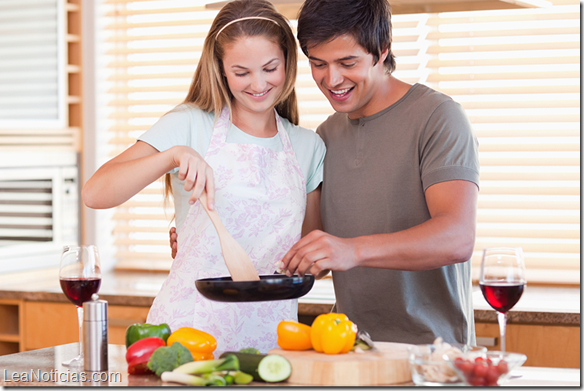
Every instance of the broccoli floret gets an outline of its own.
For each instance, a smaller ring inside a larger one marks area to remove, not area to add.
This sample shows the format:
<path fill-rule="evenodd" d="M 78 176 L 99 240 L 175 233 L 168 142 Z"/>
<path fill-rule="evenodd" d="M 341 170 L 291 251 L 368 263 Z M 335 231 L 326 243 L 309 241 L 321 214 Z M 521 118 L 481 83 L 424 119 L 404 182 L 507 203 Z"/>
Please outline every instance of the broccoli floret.
<path fill-rule="evenodd" d="M 157 349 L 152 353 L 147 365 L 149 369 L 153 371 L 159 378 L 161 374 L 166 371 L 171 371 L 183 364 L 193 361 L 193 358 L 191 352 L 179 342 L 175 342 L 172 346 L 164 346 Z"/>
<path fill-rule="evenodd" d="M 239 352 L 243 353 L 256 354 L 261 354 L 259 350 L 255 348 L 251 347 L 247 347 L 249 348 L 244 348 L 239 350 Z"/>

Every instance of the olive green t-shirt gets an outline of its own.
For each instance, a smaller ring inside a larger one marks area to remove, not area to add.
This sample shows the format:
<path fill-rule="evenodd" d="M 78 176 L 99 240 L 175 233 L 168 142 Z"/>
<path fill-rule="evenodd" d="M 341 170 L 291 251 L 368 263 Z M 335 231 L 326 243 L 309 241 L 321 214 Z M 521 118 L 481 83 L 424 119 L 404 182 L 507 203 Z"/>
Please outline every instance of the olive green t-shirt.
<path fill-rule="evenodd" d="M 325 158 L 321 208 L 324 230 L 333 235 L 344 238 L 401 231 L 420 224 L 430 219 L 424 193 L 429 186 L 443 181 L 464 180 L 479 184 L 478 143 L 462 107 L 448 96 L 417 83 L 397 102 L 373 116 L 352 120 L 345 113 L 334 113 L 317 130 L 325 142 L 327 153 Z M 332 272 L 337 303 L 335 311 L 345 314 L 362 329 L 368 331 L 374 340 L 409 343 L 432 343 L 437 336 L 448 342 L 475 343 L 470 261 L 424 271 L 403 271 L 375 268 L 359 267 L 343 272 Z"/>

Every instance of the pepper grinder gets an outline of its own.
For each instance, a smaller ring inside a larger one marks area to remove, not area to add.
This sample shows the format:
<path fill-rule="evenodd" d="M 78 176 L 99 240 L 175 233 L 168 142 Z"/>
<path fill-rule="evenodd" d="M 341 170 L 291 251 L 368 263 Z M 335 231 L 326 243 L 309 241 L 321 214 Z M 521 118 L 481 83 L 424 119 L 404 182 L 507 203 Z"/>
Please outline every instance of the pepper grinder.
<path fill-rule="evenodd" d="M 83 331 L 84 363 L 84 370 L 91 371 L 99 372 L 108 370 L 108 331 L 107 308 L 107 301 L 100 300 L 98 295 L 95 293 L 91 296 L 91 300 L 83 303 L 84 317 Z"/>

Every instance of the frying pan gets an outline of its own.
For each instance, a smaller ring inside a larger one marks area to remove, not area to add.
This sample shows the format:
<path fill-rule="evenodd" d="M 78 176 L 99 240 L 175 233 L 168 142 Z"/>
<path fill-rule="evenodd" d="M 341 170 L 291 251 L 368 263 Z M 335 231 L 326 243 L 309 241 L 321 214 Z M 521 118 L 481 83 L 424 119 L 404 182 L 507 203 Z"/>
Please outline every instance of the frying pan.
<path fill-rule="evenodd" d="M 197 290 L 205 297 L 210 300 L 224 302 L 244 302 L 269 301 L 291 299 L 301 297 L 308 293 L 314 284 L 314 276 L 307 274 L 302 277 L 298 276 L 289 277 L 282 274 L 275 274 L 271 275 L 260 275 L 260 281 L 234 281 L 229 277 L 208 278 L 196 280 L 195 283 Z"/>

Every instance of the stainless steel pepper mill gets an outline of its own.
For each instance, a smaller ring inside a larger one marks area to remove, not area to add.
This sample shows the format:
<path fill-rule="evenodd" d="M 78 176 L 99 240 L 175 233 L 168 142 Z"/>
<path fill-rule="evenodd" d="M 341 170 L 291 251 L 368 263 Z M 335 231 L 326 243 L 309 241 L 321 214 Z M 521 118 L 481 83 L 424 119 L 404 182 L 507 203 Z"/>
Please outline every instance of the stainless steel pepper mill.
<path fill-rule="evenodd" d="M 107 308 L 107 301 L 99 300 L 99 296 L 95 293 L 91 296 L 91 300 L 83 303 L 84 317 L 83 331 L 84 363 L 84 369 L 87 371 L 108 371 L 108 331 Z"/>

